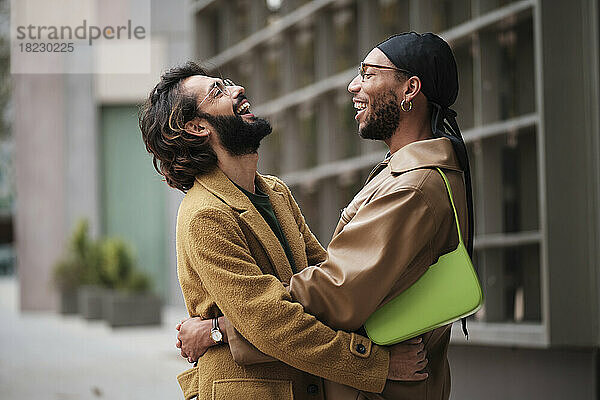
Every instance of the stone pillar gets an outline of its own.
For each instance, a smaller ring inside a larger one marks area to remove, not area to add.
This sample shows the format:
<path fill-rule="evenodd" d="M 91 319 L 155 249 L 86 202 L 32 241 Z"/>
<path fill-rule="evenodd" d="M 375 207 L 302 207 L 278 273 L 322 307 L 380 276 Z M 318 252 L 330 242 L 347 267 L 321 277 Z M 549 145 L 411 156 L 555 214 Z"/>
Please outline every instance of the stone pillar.
<path fill-rule="evenodd" d="M 53 309 L 57 298 L 52 286 L 51 275 L 54 263 L 62 255 L 67 230 L 65 210 L 66 198 L 65 166 L 66 158 L 65 150 L 64 81 L 62 75 L 14 75 L 14 89 L 13 96 L 15 108 L 14 132 L 15 140 L 16 196 L 15 230 L 16 234 L 17 269 L 20 288 L 20 309 L 36 311 Z"/>

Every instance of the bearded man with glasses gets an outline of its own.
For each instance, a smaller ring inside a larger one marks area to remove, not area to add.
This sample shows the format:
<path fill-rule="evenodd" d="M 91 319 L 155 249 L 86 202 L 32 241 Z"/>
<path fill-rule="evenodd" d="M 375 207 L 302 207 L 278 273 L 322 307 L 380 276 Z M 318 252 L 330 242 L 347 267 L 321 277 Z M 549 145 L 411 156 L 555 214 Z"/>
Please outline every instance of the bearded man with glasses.
<path fill-rule="evenodd" d="M 325 261 L 326 253 L 306 225 L 303 217 L 288 188 L 279 178 L 257 174 L 258 150 L 262 138 L 271 133 L 269 122 L 253 115 L 244 89 L 229 80 L 211 77 L 195 63 L 189 63 L 165 72 L 141 109 L 139 125 L 146 148 L 152 154 L 155 167 L 169 185 L 186 193 L 178 212 L 176 237 L 178 276 L 188 311 L 191 317 L 210 319 L 210 328 L 205 335 L 196 337 L 196 344 L 212 345 L 195 366 L 178 377 L 185 398 L 218 399 L 324 399 L 323 379 L 367 392 L 381 392 L 387 380 L 424 380 L 425 355 L 420 339 L 387 348 L 373 345 L 367 337 L 330 328 L 305 311 L 300 303 L 294 302 L 285 287 L 293 274 Z M 274 359 L 246 366 L 227 345 L 217 345 L 228 341 L 250 347 L 246 339 Z M 181 352 L 193 362 L 199 357 Z"/>

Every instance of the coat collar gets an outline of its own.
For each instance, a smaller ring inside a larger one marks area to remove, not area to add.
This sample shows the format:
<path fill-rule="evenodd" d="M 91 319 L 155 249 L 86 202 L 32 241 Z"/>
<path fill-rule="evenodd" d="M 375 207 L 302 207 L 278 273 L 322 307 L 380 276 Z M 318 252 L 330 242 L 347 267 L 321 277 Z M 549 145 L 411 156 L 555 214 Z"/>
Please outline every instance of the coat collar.
<path fill-rule="evenodd" d="M 226 204 L 240 212 L 253 208 L 251 201 L 236 187 L 220 168 L 216 167 L 210 172 L 196 177 L 196 181 L 206 188 L 210 192 Z"/>
<path fill-rule="evenodd" d="M 436 167 L 458 171 L 462 171 L 451 142 L 446 138 L 437 138 L 433 139 L 422 140 L 411 143 L 401 148 L 392 155 L 389 163 L 392 173 L 403 173 L 412 170 L 421 168 Z"/>
<path fill-rule="evenodd" d="M 245 224 L 260 243 L 270 260 L 280 280 L 289 281 L 293 273 L 285 252 L 277 238 L 270 227 L 246 195 L 241 192 L 225 174 L 222 170 L 217 167 L 210 172 L 195 179 L 210 192 L 226 204 L 240 213 L 240 219 Z M 296 224 L 293 216 L 289 210 L 285 194 L 278 190 L 276 181 L 272 179 L 266 179 L 257 173 L 255 179 L 255 183 L 258 189 L 269 196 L 274 211 L 291 248 L 297 266 L 302 265 L 297 251 L 301 244 L 297 243 L 300 238 L 293 234 L 293 227 L 289 224 Z"/>

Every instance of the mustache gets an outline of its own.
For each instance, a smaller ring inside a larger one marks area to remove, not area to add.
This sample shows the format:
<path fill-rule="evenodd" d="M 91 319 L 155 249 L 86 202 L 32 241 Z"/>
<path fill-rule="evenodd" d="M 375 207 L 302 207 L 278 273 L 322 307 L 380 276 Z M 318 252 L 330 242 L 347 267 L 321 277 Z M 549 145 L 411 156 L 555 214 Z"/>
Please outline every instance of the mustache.
<path fill-rule="evenodd" d="M 241 94 L 237 96 L 237 100 L 235 104 L 234 105 L 234 110 L 236 110 L 239 105 L 245 100 L 249 102 L 249 101 L 245 95 L 243 94 Z"/>

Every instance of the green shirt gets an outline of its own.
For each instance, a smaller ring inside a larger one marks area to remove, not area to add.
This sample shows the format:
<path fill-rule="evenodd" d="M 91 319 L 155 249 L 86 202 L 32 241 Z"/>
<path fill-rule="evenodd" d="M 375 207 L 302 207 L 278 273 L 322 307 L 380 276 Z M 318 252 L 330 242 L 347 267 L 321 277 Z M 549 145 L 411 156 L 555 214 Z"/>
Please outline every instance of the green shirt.
<path fill-rule="evenodd" d="M 257 188 L 255 188 L 256 194 L 248 191 L 234 183 L 249 199 L 262 216 L 278 239 L 281 245 L 284 250 L 293 272 L 296 273 L 296 268 L 292 253 L 286 238 L 272 207 L 269 197 Z"/>

